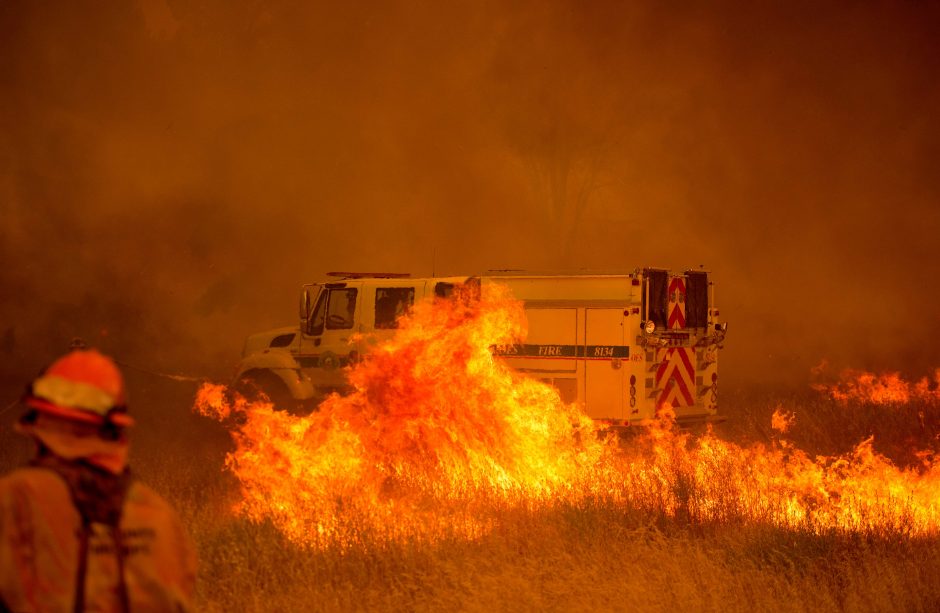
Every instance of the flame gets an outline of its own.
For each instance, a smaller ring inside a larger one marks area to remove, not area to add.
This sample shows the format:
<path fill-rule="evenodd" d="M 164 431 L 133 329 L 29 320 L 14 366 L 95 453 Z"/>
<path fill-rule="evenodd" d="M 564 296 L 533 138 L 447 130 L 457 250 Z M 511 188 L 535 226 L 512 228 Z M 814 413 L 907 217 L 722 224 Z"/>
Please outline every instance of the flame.
<path fill-rule="evenodd" d="M 796 418 L 794 413 L 785 411 L 779 406 L 772 414 L 771 425 L 773 429 L 781 433 L 786 433 L 792 426 L 795 422 Z"/>
<path fill-rule="evenodd" d="M 629 442 L 605 434 L 575 406 L 563 403 L 553 388 L 515 372 L 493 356 L 491 346 L 522 341 L 526 333 L 524 310 L 502 287 L 484 286 L 479 296 L 420 303 L 401 321 L 396 335 L 348 372 L 353 393 L 328 397 L 317 412 L 305 417 L 278 411 L 269 403 L 232 400 L 222 386 L 206 384 L 198 392 L 195 410 L 231 424 L 236 449 L 227 456 L 226 465 L 239 479 L 242 497 L 235 511 L 254 521 L 269 520 L 293 541 L 308 546 L 351 546 L 365 539 L 474 539 L 494 529 L 507 511 L 548 509 L 556 505 L 604 504 L 620 510 L 636 509 L 688 522 L 754 522 L 806 530 L 888 531 L 910 535 L 938 534 L 940 523 L 940 461 L 927 453 L 918 468 L 902 469 L 874 451 L 871 438 L 860 443 L 850 455 L 811 457 L 784 440 L 765 445 L 742 446 L 719 438 L 710 431 L 696 438 L 676 429 L 667 412 Z M 772 422 L 781 433 L 793 423 L 793 415 L 777 411 Z"/>
<path fill-rule="evenodd" d="M 879 374 L 851 369 L 841 371 L 838 381 L 830 384 L 820 383 L 813 385 L 814 389 L 827 395 L 839 403 L 859 402 L 877 405 L 899 406 L 915 401 L 934 403 L 940 401 L 940 368 L 935 371 L 933 380 L 925 377 L 915 382 L 905 380 L 897 371 Z M 822 371 L 813 371 L 817 374 Z"/>
<path fill-rule="evenodd" d="M 571 405 L 564 405 L 554 389 L 521 375 L 493 357 L 490 346 L 517 342 L 525 337 L 526 327 L 522 304 L 510 300 L 505 289 L 485 288 L 478 301 L 467 295 L 415 305 L 413 314 L 402 319 L 396 336 L 351 370 L 348 377 L 355 391 L 347 396 L 332 395 L 311 416 L 297 417 L 276 410 L 268 403 L 230 405 L 221 387 L 207 384 L 198 393 L 196 408 L 203 414 L 223 419 L 235 413 L 244 419 L 233 433 L 238 449 L 227 458 L 227 465 L 240 479 L 243 496 L 238 511 L 253 519 L 271 518 L 291 539 L 306 543 L 342 535 L 348 517 L 356 517 L 364 529 L 392 536 L 457 534 L 470 537 L 488 528 L 487 507 L 568 496 L 580 488 L 590 490 L 592 471 L 614 447 L 598 434 L 595 424 Z"/>

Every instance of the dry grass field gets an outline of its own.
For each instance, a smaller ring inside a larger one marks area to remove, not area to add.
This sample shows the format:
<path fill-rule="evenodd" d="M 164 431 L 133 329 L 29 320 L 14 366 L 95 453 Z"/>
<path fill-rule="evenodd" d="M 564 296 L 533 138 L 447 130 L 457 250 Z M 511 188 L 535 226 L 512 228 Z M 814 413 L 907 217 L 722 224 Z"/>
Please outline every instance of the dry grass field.
<path fill-rule="evenodd" d="M 346 398 L 335 397 L 317 413 L 303 418 L 254 404 L 217 422 L 193 411 L 197 386 L 133 371 L 127 373 L 136 425 L 131 456 L 134 472 L 173 502 L 197 545 L 200 561 L 198 606 L 206 611 L 544 611 L 940 611 L 940 465 L 935 458 L 940 430 L 940 394 L 930 380 L 916 386 L 854 374 L 834 387 L 796 392 L 723 390 L 723 413 L 729 418 L 712 432 L 684 433 L 663 424 L 625 438 L 593 434 L 593 426 L 546 387 L 512 373 L 491 356 L 492 337 L 477 333 L 484 323 L 497 332 L 506 327 L 497 309 L 454 322 L 447 312 L 441 329 L 408 323 L 395 349 L 362 363 L 351 375 L 358 392 Z M 0 471 L 27 460 L 30 445 L 9 428 L 17 411 L 8 406 L 0 423 Z M 12 385 L 3 385 L 5 397 L 16 397 Z"/>
<path fill-rule="evenodd" d="M 151 479 L 173 496 L 199 542 L 202 565 L 201 601 L 208 610 L 298 610 L 633 610 L 652 611 L 699 610 L 928 611 L 940 609 L 940 542 L 935 538 L 911 538 L 898 531 L 823 532 L 781 528 L 738 520 L 704 521 L 658 512 L 654 500 L 637 509 L 598 500 L 544 505 L 533 510 L 495 509 L 496 529 L 474 542 L 457 537 L 435 543 L 381 539 L 364 528 L 362 541 L 353 547 L 339 545 L 305 550 L 284 539 L 269 523 L 251 524 L 228 513 L 234 484 L 219 476 L 218 458 L 204 462 L 179 461 L 177 472 L 154 466 Z M 886 408 L 872 405 L 842 406 L 813 394 L 784 399 L 743 396 L 728 400 L 727 436 L 754 441 L 773 437 L 768 426 L 773 410 L 788 404 L 802 416 L 792 432 L 796 444 L 820 454 L 848 451 L 861 434 L 882 428 L 883 452 L 898 451 L 900 463 L 912 438 L 923 448 L 931 443 L 920 419 L 901 420 L 896 413 L 937 407 L 894 407 L 885 431 Z"/>
<path fill-rule="evenodd" d="M 883 530 L 852 531 L 789 529 L 730 518 L 718 521 L 656 511 L 654 501 L 633 508 L 596 499 L 542 505 L 527 509 L 511 506 L 489 509 L 495 528 L 479 538 L 387 539 L 364 527 L 356 544 L 326 542 L 315 548 L 293 544 L 268 522 L 252 522 L 231 512 L 239 497 L 237 480 L 223 469 L 224 454 L 233 446 L 219 424 L 189 412 L 194 386 L 131 375 L 138 422 L 133 451 L 134 471 L 173 501 L 197 543 L 200 559 L 198 605 L 208 611 L 392 610 L 397 611 L 589 611 L 940 611 L 940 539 Z M 731 392 L 724 402 L 729 419 L 718 434 L 744 443 L 768 441 L 774 436 L 769 426 L 772 413 L 782 407 L 798 414 L 791 435 L 794 444 L 819 454 L 849 450 L 863 434 L 876 433 L 875 446 L 903 463 L 912 444 L 923 449 L 933 445 L 938 408 L 933 404 L 887 407 L 862 403 L 841 405 L 814 393 L 787 396 Z M 27 458 L 29 446 L 9 431 L 10 412 L 4 418 L 0 459 L 4 470 Z"/>

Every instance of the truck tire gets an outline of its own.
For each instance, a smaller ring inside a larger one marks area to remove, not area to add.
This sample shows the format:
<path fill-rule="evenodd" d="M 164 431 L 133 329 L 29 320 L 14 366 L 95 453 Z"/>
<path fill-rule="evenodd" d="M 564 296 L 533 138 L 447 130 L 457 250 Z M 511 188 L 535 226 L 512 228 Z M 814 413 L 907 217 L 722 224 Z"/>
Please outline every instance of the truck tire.
<path fill-rule="evenodd" d="M 242 375 L 235 384 L 235 390 L 249 400 L 269 400 L 276 410 L 283 410 L 296 414 L 302 411 L 301 403 L 292 397 L 288 388 L 278 376 L 271 371 L 261 370 L 252 370 Z"/>

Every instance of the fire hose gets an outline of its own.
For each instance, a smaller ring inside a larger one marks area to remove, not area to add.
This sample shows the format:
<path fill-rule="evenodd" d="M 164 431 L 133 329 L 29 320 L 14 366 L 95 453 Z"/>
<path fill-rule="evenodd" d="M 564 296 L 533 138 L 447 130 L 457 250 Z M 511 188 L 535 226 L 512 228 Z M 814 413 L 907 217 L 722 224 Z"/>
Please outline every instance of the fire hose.
<path fill-rule="evenodd" d="M 197 383 L 209 380 L 209 377 L 165 373 L 143 368 L 129 363 L 114 359 L 114 362 L 123 368 L 132 370 L 160 378 L 181 382 L 193 382 Z M 16 398 L 2 409 L 0 409 L 0 416 L 3 416 L 18 406 L 21 402 L 20 398 Z"/>
<path fill-rule="evenodd" d="M 153 376 L 182 382 L 200 382 L 208 380 L 208 377 L 174 374 L 159 372 L 147 369 L 118 360 L 114 359 L 115 363 L 124 368 L 133 370 Z"/>

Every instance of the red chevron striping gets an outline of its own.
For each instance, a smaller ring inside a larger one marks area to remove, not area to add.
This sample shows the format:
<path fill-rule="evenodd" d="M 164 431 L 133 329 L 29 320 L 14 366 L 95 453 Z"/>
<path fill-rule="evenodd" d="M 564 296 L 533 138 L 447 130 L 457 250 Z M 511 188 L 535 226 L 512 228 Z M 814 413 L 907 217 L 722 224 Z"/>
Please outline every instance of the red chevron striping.
<path fill-rule="evenodd" d="M 681 376 L 677 376 L 672 379 L 674 381 L 681 392 L 686 402 L 687 403 L 681 406 L 690 406 L 695 403 L 693 401 L 692 395 L 685 381 Z"/>
<path fill-rule="evenodd" d="M 670 355 L 671 349 L 665 350 L 665 354 L 662 358 L 662 361 L 659 366 L 656 373 L 656 378 L 657 384 L 663 378 L 670 363 Z"/>
<path fill-rule="evenodd" d="M 670 365 L 670 360 L 669 349 L 665 349 L 663 350 L 658 350 L 656 357 L 660 362 L 655 374 L 655 384 L 658 388 L 662 382 Z"/>
<path fill-rule="evenodd" d="M 668 323 L 667 327 L 670 329 L 677 329 L 684 328 L 686 325 L 684 310 L 684 302 L 686 290 L 685 282 L 682 277 L 673 277 L 669 286 L 669 298 L 673 306 L 668 319 Z"/>
<path fill-rule="evenodd" d="M 682 369 L 682 376 L 683 388 L 687 403 L 686 407 L 694 404 L 694 396 L 692 392 L 695 379 L 695 369 L 691 361 L 691 355 L 692 349 L 684 348 L 678 350 L 682 364 L 686 368 Z"/>
<path fill-rule="evenodd" d="M 669 317 L 668 325 L 669 329 L 673 329 L 684 328 L 686 325 L 686 323 L 684 315 L 677 303 Z"/>
<path fill-rule="evenodd" d="M 682 399 L 685 400 L 685 404 L 677 403 L 680 406 L 688 406 L 692 404 L 692 396 L 689 389 L 688 383 L 682 375 L 679 368 L 675 369 L 669 379 L 669 387 L 675 387 L 682 395 Z"/>
<path fill-rule="evenodd" d="M 664 379 L 668 379 L 670 368 L 674 366 L 671 358 L 676 348 L 660 349 L 661 354 L 656 358 L 661 360 L 655 376 L 657 385 Z"/>
<path fill-rule="evenodd" d="M 658 405 L 662 406 L 671 400 L 671 398 L 675 398 L 679 402 L 669 402 L 674 406 L 692 406 L 694 403 L 691 393 L 681 379 L 677 378 L 671 378 L 667 384 L 659 398 Z"/>
<path fill-rule="evenodd" d="M 662 356 L 663 360 L 660 364 L 655 375 L 657 381 L 661 380 L 667 375 L 667 371 L 672 371 L 684 365 L 686 374 L 695 372 L 690 362 L 688 354 L 684 348 L 671 348 L 663 350 L 666 353 Z M 676 355 L 680 356 L 678 360 L 673 359 Z M 673 372 L 668 372 L 669 376 L 672 376 Z"/>
<path fill-rule="evenodd" d="M 663 361 L 656 373 L 656 386 L 665 383 L 657 403 L 661 406 L 675 398 L 680 402 L 670 403 L 679 406 L 690 406 L 694 404 L 694 398 L 691 388 L 693 384 L 695 371 L 692 365 L 690 355 L 691 349 L 685 348 L 670 348 L 664 351 Z"/>
<path fill-rule="evenodd" d="M 662 406 L 668 402 L 668 398 L 670 397 L 673 385 L 671 378 L 667 383 L 662 392 L 658 401 L 658 406 Z"/>
<path fill-rule="evenodd" d="M 686 349 L 682 349 L 677 351 L 681 358 L 685 366 L 686 373 L 694 377 L 695 370 L 691 362 L 690 353 L 691 350 Z"/>

